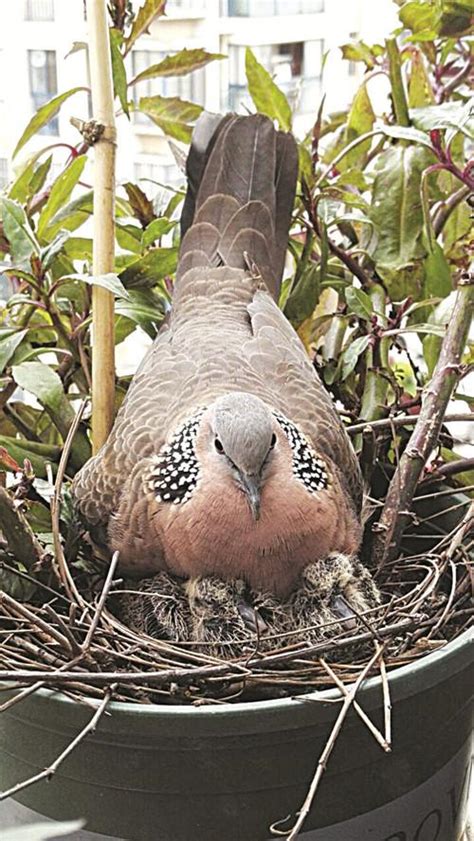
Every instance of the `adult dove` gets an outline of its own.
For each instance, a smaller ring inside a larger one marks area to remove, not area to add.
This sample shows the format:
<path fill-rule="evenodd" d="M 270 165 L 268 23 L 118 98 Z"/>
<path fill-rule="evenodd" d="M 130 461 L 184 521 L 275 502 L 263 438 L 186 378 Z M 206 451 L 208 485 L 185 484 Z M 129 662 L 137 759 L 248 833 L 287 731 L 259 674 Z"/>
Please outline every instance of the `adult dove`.
<path fill-rule="evenodd" d="M 141 578 L 165 570 L 180 577 L 216 576 L 224 580 L 242 579 L 252 588 L 285 597 L 296 587 L 302 571 L 313 562 L 335 553 L 354 554 L 361 541 L 362 481 L 357 459 L 336 411 L 299 338 L 277 306 L 297 178 L 297 148 L 292 135 L 275 130 L 272 121 L 263 115 L 221 117 L 205 114 L 197 123 L 187 164 L 188 188 L 181 219 L 182 239 L 171 312 L 136 373 L 107 442 L 76 476 L 73 489 L 78 509 L 94 534 L 102 533 L 110 551 L 119 550 L 121 572 Z"/>

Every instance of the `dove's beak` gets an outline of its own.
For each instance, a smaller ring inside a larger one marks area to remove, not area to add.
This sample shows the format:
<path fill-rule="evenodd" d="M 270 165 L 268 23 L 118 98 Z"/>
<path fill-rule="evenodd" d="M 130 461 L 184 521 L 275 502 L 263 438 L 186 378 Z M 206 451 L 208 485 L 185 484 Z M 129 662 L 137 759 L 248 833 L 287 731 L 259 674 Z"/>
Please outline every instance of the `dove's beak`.
<path fill-rule="evenodd" d="M 260 476 L 250 474 L 240 473 L 240 480 L 241 486 L 246 496 L 254 520 L 258 520 L 260 516 Z"/>

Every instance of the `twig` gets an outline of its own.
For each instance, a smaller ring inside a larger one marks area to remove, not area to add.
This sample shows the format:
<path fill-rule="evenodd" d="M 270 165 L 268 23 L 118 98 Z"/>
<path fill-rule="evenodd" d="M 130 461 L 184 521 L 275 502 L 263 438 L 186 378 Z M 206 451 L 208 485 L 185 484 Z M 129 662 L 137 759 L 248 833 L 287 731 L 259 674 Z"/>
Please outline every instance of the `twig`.
<path fill-rule="evenodd" d="M 404 426 L 411 426 L 417 423 L 419 415 L 403 415 L 401 416 L 391 417 L 370 421 L 366 421 L 350 425 L 345 428 L 348 434 L 352 436 L 364 431 L 366 428 L 375 429 L 379 429 Z M 471 411 L 471 413 L 465 413 L 446 415 L 443 418 L 443 424 L 454 422 L 472 422 L 474 415 Z"/>
<path fill-rule="evenodd" d="M 468 185 L 464 185 L 453 193 L 444 201 L 440 205 L 437 209 L 434 215 L 432 224 L 435 237 L 439 236 L 443 229 L 451 214 L 462 201 L 468 198 L 472 191 Z"/>
<path fill-rule="evenodd" d="M 299 812 L 297 820 L 289 833 L 280 831 L 276 829 L 276 824 L 270 827 L 271 833 L 281 835 L 288 835 L 288 841 L 293 841 L 299 834 L 312 806 L 318 787 L 323 775 L 340 731 L 351 706 L 360 687 L 375 663 L 380 656 L 380 652 L 378 648 L 375 653 L 364 668 L 344 699 L 344 701 L 330 735 L 318 761 L 317 768 L 305 799 Z"/>
<path fill-rule="evenodd" d="M 436 482 L 451 476 L 470 471 L 474 469 L 474 458 L 469 458 L 463 459 L 461 458 L 455 461 L 447 463 L 438 467 L 424 477 L 421 484 L 424 486 L 429 483 Z"/>
<path fill-rule="evenodd" d="M 42 771 L 26 780 L 19 783 L 0 794 L 0 802 L 8 798 L 17 794 L 26 788 L 43 779 L 49 780 L 54 774 L 63 761 L 67 758 L 84 739 L 90 733 L 94 732 L 98 723 L 103 715 L 110 700 L 115 687 L 111 687 L 106 692 L 103 699 L 92 717 L 88 723 L 51 765 Z"/>
<path fill-rule="evenodd" d="M 70 651 L 70 643 L 68 638 L 58 631 L 52 626 L 43 620 L 24 605 L 20 603 L 3 591 L 0 591 L 0 605 L 4 604 L 15 614 L 27 620 L 32 624 L 39 628 L 48 638 L 52 638 L 66 651 Z"/>
<path fill-rule="evenodd" d="M 380 654 L 380 670 L 382 685 L 382 690 L 384 705 L 384 722 L 385 740 L 391 750 L 392 739 L 391 728 L 391 712 L 392 708 L 389 683 L 388 680 L 385 661 L 383 655 L 383 647 L 378 643 L 376 643 Z"/>
<path fill-rule="evenodd" d="M 385 752 L 390 752 L 391 748 L 387 741 L 376 727 L 355 699 L 353 703 L 354 710 L 372 734 L 378 743 Z M 343 682 L 339 679 L 335 673 L 322 657 L 319 662 L 333 681 L 343 694 L 346 698 L 350 691 Z"/>
<path fill-rule="evenodd" d="M 454 308 L 431 381 L 425 393 L 417 423 L 390 484 L 380 521 L 374 527 L 375 534 L 373 550 L 373 559 L 380 569 L 387 561 L 396 557 L 405 528 L 410 519 L 410 511 L 418 480 L 430 454 L 436 444 L 450 398 L 460 372 L 460 363 L 471 324 L 474 295 L 473 279 L 470 275 L 459 285 Z"/>
<path fill-rule="evenodd" d="M 84 600 L 77 589 L 68 567 L 62 544 L 60 530 L 60 510 L 62 485 L 69 456 L 73 440 L 80 423 L 87 402 L 85 399 L 81 404 L 68 432 L 64 445 L 59 464 L 53 494 L 51 501 L 51 513 L 53 540 L 56 560 L 58 564 L 61 581 L 70 600 L 75 602 L 80 606 L 85 605 Z"/>
<path fill-rule="evenodd" d="M 87 653 L 90 647 L 92 639 L 100 621 L 103 610 L 108 596 L 119 558 L 119 553 L 117 550 L 113 555 L 98 604 L 91 624 L 88 631 L 82 647 L 83 653 Z"/>

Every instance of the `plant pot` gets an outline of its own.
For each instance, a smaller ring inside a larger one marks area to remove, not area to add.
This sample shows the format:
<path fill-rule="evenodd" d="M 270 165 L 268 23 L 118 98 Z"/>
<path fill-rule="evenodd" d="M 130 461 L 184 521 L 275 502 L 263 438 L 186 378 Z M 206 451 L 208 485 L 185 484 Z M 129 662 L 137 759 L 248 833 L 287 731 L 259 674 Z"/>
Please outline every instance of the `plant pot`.
<path fill-rule="evenodd" d="M 340 706 L 330 701 L 339 695 L 334 689 L 301 698 L 196 708 L 111 703 L 95 734 L 90 736 L 70 755 L 50 782 L 43 781 L 21 792 L 17 800 L 42 814 L 58 819 L 85 818 L 88 830 L 137 841 L 267 841 L 270 837 L 269 824 L 295 812 L 301 804 Z M 457 640 L 409 665 L 393 670 L 389 676 L 393 708 L 393 752 L 385 755 L 353 711 L 343 726 L 301 837 L 321 841 L 458 841 L 465 824 L 472 723 L 472 634 L 465 632 Z M 47 766 L 91 718 L 91 709 L 60 694 L 41 690 L 0 715 L 0 785 L 3 790 Z M 380 677 L 367 681 L 358 695 L 359 702 L 380 727 L 384 719 Z"/>

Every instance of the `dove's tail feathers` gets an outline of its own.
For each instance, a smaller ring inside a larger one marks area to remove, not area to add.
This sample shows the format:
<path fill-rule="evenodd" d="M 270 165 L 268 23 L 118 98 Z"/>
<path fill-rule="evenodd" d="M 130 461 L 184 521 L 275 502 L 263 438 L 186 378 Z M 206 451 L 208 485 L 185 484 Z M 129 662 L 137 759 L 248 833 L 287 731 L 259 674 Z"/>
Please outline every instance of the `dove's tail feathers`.
<path fill-rule="evenodd" d="M 290 134 L 275 130 L 271 120 L 260 114 L 243 117 L 204 114 L 197 122 L 187 163 L 188 188 L 181 221 L 182 241 L 178 275 L 198 266 L 229 266 L 237 268 L 255 267 L 274 296 L 278 297 L 283 270 L 297 177 L 298 160 L 296 143 Z"/>

